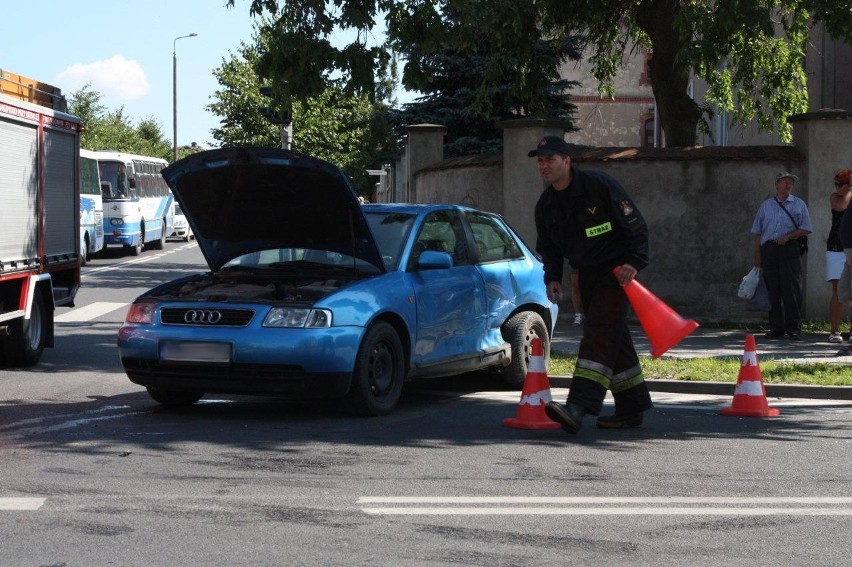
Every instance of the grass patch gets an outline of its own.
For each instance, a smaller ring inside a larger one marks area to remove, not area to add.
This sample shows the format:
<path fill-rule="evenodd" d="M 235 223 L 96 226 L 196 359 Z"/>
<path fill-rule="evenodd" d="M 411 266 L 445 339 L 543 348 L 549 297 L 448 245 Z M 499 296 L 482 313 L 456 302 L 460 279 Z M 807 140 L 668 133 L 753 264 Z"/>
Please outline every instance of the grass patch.
<path fill-rule="evenodd" d="M 647 356 L 640 356 L 640 363 L 647 379 L 660 379 L 694 381 L 714 381 L 735 383 L 738 379 L 741 362 L 741 358 L 680 358 L 664 357 L 657 360 Z M 852 386 L 852 366 L 844 364 L 835 364 L 822 362 L 806 363 L 797 363 L 768 360 L 759 362 L 762 379 L 766 384 L 793 384 L 835 386 Z M 552 350 L 548 373 L 554 376 L 572 376 L 577 359 L 576 355 Z"/>

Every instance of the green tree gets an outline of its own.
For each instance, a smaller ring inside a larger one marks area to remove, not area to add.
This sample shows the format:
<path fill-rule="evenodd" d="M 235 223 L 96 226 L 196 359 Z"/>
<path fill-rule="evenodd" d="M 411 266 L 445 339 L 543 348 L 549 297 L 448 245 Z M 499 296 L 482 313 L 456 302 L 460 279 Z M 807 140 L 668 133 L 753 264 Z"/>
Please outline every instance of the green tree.
<path fill-rule="evenodd" d="M 382 153 L 393 147 L 393 139 L 386 118 L 387 108 L 379 103 L 372 102 L 367 94 L 352 94 L 330 81 L 318 94 L 299 98 L 288 97 L 288 109 L 292 112 L 293 134 L 292 147 L 298 151 L 324 159 L 339 166 L 352 181 L 359 193 L 367 195 L 372 192 L 372 182 L 365 170 L 380 167 Z M 221 127 L 213 129 L 213 137 L 223 146 L 251 145 L 276 147 L 280 145 L 280 129 L 264 114 L 264 109 L 282 100 L 278 96 L 276 101 L 260 94 L 260 88 L 271 82 L 258 75 L 260 46 L 267 31 L 262 25 L 255 36 L 256 46 L 250 46 L 243 43 L 236 54 L 232 53 L 213 72 L 222 88 L 217 90 L 208 109 L 220 117 Z"/>
<path fill-rule="evenodd" d="M 152 118 L 140 120 L 137 126 L 133 126 L 130 120 L 125 116 L 123 107 L 110 112 L 102 102 L 102 95 L 91 88 L 91 85 L 86 85 L 79 90 L 73 93 L 69 100 L 69 112 L 81 118 L 85 128 L 81 136 L 81 147 L 92 150 L 111 150 L 170 159 L 172 155 L 172 148 L 169 140 L 165 139 L 159 124 Z"/>
<path fill-rule="evenodd" d="M 746 124 L 756 119 L 761 130 L 778 132 L 783 139 L 789 140 L 791 131 L 786 118 L 807 110 L 807 82 L 804 64 L 809 29 L 817 22 L 824 21 L 832 33 L 839 37 L 852 38 L 851 0 L 615 0 L 602 4 L 542 0 L 549 27 L 557 33 L 584 29 L 593 57 L 593 75 L 601 81 L 603 93 L 612 93 L 611 80 L 617 71 L 628 45 L 632 43 L 646 47 L 653 56 L 648 69 L 667 145 L 684 146 L 695 144 L 698 126 L 706 130 L 706 118 L 712 114 L 711 106 L 693 100 L 688 93 L 693 75 L 705 79 L 711 87 L 707 99 L 733 115 L 737 123 Z"/>
<path fill-rule="evenodd" d="M 568 90 L 577 84 L 561 79 L 559 66 L 570 59 L 579 60 L 579 38 L 550 39 L 543 37 L 541 31 L 520 56 L 507 57 L 495 50 L 490 32 L 481 25 L 481 20 L 461 20 L 457 14 L 449 10 L 443 14 L 434 11 L 425 15 L 427 22 L 441 21 L 441 34 L 465 39 L 463 45 L 458 41 L 420 43 L 422 22 L 418 19 L 401 18 L 395 36 L 395 45 L 400 57 L 417 64 L 407 66 L 405 79 L 408 85 L 425 94 L 415 102 L 407 105 L 397 116 L 398 135 L 406 124 L 437 123 L 447 127 L 444 149 L 446 155 L 462 155 L 500 151 L 502 147 L 502 131 L 496 123 L 523 115 L 563 121 L 569 124 L 575 107 L 568 101 Z M 535 30 L 535 21 L 528 24 Z"/>
<path fill-rule="evenodd" d="M 823 21 L 832 36 L 852 40 L 851 0 L 609 0 L 601 2 L 574 0 L 336 0 L 332 3 L 321 0 L 251 0 L 250 14 L 269 14 L 277 19 L 275 48 L 264 54 L 265 65 L 280 72 L 295 92 L 319 91 L 332 70 L 344 74 L 348 88 L 370 92 L 390 61 L 390 51 L 407 21 L 416 21 L 416 43 L 428 46 L 451 46 L 462 52 L 469 49 L 471 39 L 445 30 L 440 15 L 450 8 L 465 21 L 478 21 L 489 36 L 496 53 L 518 62 L 518 89 L 528 89 L 524 51 L 536 40 L 539 21 L 553 37 L 583 34 L 592 53 L 593 75 L 601 81 L 602 93 L 612 93 L 612 82 L 629 45 L 645 46 L 652 54 L 650 76 L 666 141 L 669 146 L 687 146 L 695 143 L 698 128 L 712 110 L 688 96 L 688 87 L 693 75 L 706 79 L 711 87 L 708 99 L 734 114 L 741 124 L 756 118 L 761 129 L 778 131 L 784 139 L 789 136 L 788 115 L 806 110 L 806 76 L 803 65 L 809 27 Z M 385 16 L 389 44 L 369 48 L 367 41 L 380 13 Z M 406 62 L 402 83 L 409 89 L 416 83 L 421 62 L 413 58 Z M 343 48 L 334 48 L 328 38 L 338 30 L 355 30 L 356 38 Z M 498 73 L 493 68 L 482 84 L 483 94 L 497 82 Z"/>
<path fill-rule="evenodd" d="M 259 57 L 257 49 L 242 42 L 236 54 L 231 53 L 213 73 L 221 87 L 213 95 L 214 102 L 208 105 L 207 109 L 220 118 L 220 127 L 213 129 L 212 133 L 215 140 L 222 146 L 280 146 L 280 132 L 279 127 L 271 123 L 261 110 L 270 105 L 270 99 L 260 94 L 260 88 L 265 85 L 255 70 Z"/>

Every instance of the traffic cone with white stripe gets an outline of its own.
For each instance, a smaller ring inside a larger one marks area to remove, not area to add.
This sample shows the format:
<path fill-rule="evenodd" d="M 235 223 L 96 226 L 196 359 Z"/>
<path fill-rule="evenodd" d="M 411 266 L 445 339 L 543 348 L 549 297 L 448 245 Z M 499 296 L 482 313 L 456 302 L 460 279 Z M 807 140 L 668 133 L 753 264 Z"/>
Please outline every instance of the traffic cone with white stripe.
<path fill-rule="evenodd" d="M 721 409 L 720 414 L 749 417 L 771 417 L 780 415 L 779 409 L 769 407 L 765 389 L 758 363 L 754 335 L 748 334 L 746 338 L 746 342 L 740 370 L 732 401 L 732 405 Z"/>
<path fill-rule="evenodd" d="M 550 391 L 549 382 L 544 363 L 543 341 L 538 337 L 533 337 L 531 345 L 531 355 L 517 412 L 516 418 L 504 418 L 503 425 L 509 427 L 527 429 L 559 429 L 561 425 L 551 420 L 544 412 L 545 405 L 552 400 Z"/>

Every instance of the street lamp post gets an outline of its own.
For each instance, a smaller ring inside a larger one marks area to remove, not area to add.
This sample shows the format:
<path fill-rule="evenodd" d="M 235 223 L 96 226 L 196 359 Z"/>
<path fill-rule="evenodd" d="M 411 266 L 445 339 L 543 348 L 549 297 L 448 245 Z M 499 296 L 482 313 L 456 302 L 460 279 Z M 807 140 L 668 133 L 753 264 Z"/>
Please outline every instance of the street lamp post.
<path fill-rule="evenodd" d="M 198 33 L 190 33 L 190 34 L 177 37 L 173 39 L 173 147 L 174 161 L 178 160 L 177 122 L 177 69 L 176 46 L 177 40 L 184 38 L 196 37 Z"/>

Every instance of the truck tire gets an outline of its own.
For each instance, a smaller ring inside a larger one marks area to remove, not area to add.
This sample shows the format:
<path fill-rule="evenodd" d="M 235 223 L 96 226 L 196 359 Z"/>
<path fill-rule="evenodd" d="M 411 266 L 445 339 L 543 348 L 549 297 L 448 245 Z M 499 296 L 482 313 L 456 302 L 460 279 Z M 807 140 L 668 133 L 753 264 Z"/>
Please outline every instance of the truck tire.
<path fill-rule="evenodd" d="M 45 340 L 48 322 L 47 312 L 42 294 L 37 290 L 33 299 L 30 319 L 19 318 L 9 323 L 9 334 L 2 342 L 5 364 L 9 366 L 31 366 L 37 364 L 45 347 Z"/>

